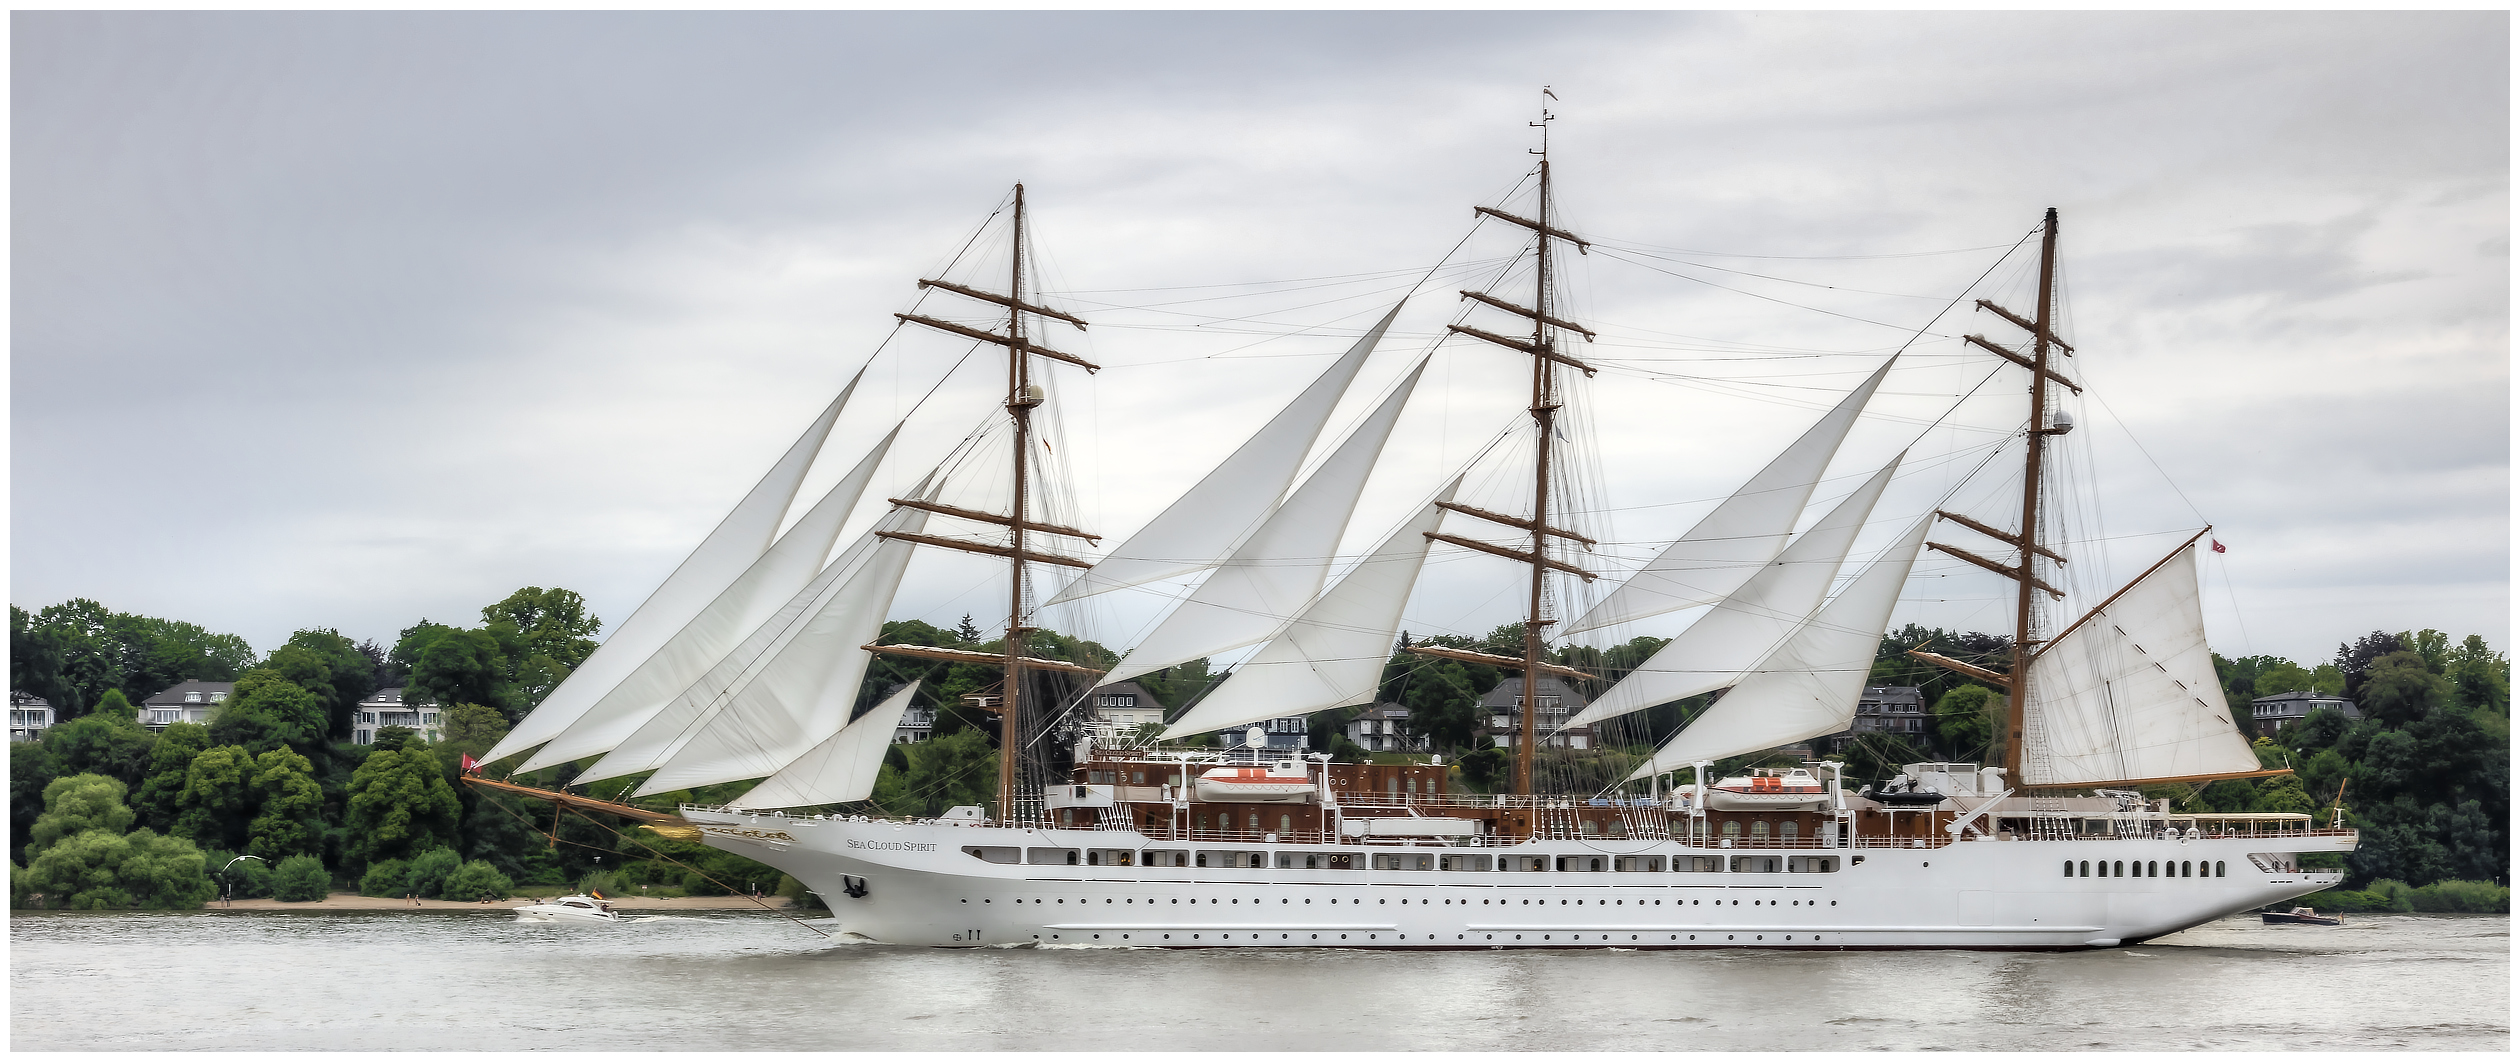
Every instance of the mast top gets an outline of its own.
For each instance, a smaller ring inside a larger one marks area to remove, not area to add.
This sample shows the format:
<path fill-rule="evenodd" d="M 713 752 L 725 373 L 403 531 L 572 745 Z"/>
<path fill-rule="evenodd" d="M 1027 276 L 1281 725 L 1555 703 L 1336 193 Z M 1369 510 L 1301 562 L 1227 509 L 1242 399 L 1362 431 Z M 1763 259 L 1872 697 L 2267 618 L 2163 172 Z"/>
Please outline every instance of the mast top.
<path fill-rule="evenodd" d="M 1541 146 L 1537 149 L 1528 149 L 1529 153 L 1541 156 L 1545 162 L 1548 152 L 1548 135 L 1549 125 L 1556 116 L 1549 110 L 1547 102 L 1540 104 L 1540 120 L 1527 124 L 1541 130 Z M 1553 101 L 1557 99 L 1549 86 L 1543 85 L 1542 94 L 1545 100 Z"/>

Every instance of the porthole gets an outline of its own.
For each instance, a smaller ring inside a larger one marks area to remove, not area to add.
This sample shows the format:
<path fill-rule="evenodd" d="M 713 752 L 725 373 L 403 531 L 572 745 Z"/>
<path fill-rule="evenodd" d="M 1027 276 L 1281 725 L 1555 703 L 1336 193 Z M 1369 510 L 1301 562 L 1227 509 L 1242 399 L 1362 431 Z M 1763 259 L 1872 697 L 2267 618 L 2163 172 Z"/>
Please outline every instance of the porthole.
<path fill-rule="evenodd" d="M 968 899 L 967 898 L 960 900 L 961 903 L 966 904 L 968 903 Z"/>

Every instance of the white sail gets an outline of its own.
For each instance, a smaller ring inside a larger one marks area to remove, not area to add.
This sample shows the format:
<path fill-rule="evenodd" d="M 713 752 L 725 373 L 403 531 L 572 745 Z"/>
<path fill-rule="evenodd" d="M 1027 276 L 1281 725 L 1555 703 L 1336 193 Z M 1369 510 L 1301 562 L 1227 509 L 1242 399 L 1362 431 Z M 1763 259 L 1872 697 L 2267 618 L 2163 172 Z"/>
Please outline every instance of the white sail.
<path fill-rule="evenodd" d="M 755 562 L 599 700 L 528 759 L 521 769 L 534 770 L 613 750 L 677 694 L 689 687 L 814 580 L 845 524 L 901 430 L 897 425 Z"/>
<path fill-rule="evenodd" d="M 1569 634 L 1633 621 L 1722 600 L 1775 558 L 1849 429 L 1896 360 L 1894 355 L 1785 451 L 1628 580 L 1565 629 Z"/>
<path fill-rule="evenodd" d="M 873 791 L 883 760 L 922 683 L 913 681 L 846 725 L 836 733 L 732 803 L 745 808 L 787 808 L 846 803 L 867 799 Z"/>
<path fill-rule="evenodd" d="M 1562 726 L 1572 728 L 1733 685 L 1821 606 L 1857 536 L 1901 461 L 1895 457 L 1738 589 Z"/>
<path fill-rule="evenodd" d="M 1929 513 L 1866 567 L 1851 584 L 1693 722 L 1663 746 L 1629 778 L 1641 779 L 1693 763 L 1760 751 L 1797 740 L 1838 732 L 1851 726 L 1861 694 L 1899 594 L 1920 549 L 1932 518 Z"/>
<path fill-rule="evenodd" d="M 2075 785 L 2244 773 L 2260 770 L 2260 763 L 2230 717 L 2205 638 L 2192 542 L 2071 628 L 2031 661 L 2024 714 L 2025 734 L 2021 782 L 2030 785 Z"/>
<path fill-rule="evenodd" d="M 653 709 L 631 734 L 620 739 L 609 753 L 577 777 L 590 781 L 648 770 L 661 765 L 769 665 L 788 644 L 843 594 L 850 580 L 866 567 L 884 541 L 878 534 L 884 531 L 917 531 L 924 528 L 926 514 L 921 510 L 902 508 L 887 514 L 877 525 L 861 535 L 805 587 L 693 683 Z"/>
<path fill-rule="evenodd" d="M 636 792 L 641 796 L 687 788 L 772 775 L 830 737 L 847 723 L 872 655 L 860 647 L 876 641 L 914 549 L 910 543 L 885 538 L 826 605 L 712 715 L 693 730 Z"/>
<path fill-rule="evenodd" d="M 1427 363 L 1423 359 L 1401 384 L 1281 506 L 1189 597 L 1120 660 L 1102 681 L 1114 682 L 1265 640 L 1319 593 L 1366 482 Z"/>
<path fill-rule="evenodd" d="M 1439 526 L 1444 511 L 1431 503 L 1396 530 L 1328 592 L 1303 611 L 1224 682 L 1166 729 L 1170 735 L 1186 735 L 1364 702 L 1373 697 L 1397 636 L 1401 617 L 1432 541 L 1425 536 Z M 1450 501 L 1461 480 L 1457 476 L 1437 500 Z"/>
<path fill-rule="evenodd" d="M 1397 305 L 1285 408 L 1177 500 L 1048 601 L 1044 607 L 1210 568 L 1234 550 L 1259 524 L 1284 495 L 1339 400 L 1402 307 Z"/>
<path fill-rule="evenodd" d="M 495 761 L 542 744 L 566 729 L 685 625 L 768 549 L 814 458 L 863 375 L 863 369 L 815 419 L 748 494 L 642 604 L 596 650 L 484 756 L 485 761 Z"/>

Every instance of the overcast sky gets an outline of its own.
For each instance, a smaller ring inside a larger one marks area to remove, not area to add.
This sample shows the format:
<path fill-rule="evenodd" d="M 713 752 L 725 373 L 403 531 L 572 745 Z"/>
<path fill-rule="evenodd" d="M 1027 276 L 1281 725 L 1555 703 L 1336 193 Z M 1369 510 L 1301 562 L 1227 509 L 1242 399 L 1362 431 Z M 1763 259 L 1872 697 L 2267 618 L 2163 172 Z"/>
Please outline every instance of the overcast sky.
<path fill-rule="evenodd" d="M 1956 336 L 2018 337 L 1987 314 L 1935 314 L 1992 268 L 1984 296 L 2029 309 L 2028 251 L 2001 258 L 2050 205 L 2062 210 L 2068 368 L 2089 386 L 2068 460 L 2098 504 L 2076 512 L 2078 596 L 2130 575 L 2207 522 L 2230 551 L 2204 565 L 2214 647 L 2316 662 L 2362 631 L 2434 627 L 2508 644 L 2508 25 L 2503 12 L 2431 14 L 150 14 L 13 15 L 12 591 L 27 609 L 77 597 L 239 634 L 264 651 L 306 626 L 387 642 L 422 617 L 461 624 L 520 585 L 568 586 L 616 624 L 656 585 L 857 369 L 874 361 L 815 484 L 916 407 L 886 490 L 903 490 L 986 413 L 991 371 L 947 372 L 963 348 L 892 327 L 1020 180 L 1028 185 L 1050 298 L 1096 323 L 1051 339 L 1110 368 L 1050 380 L 1076 490 L 1061 511 L 1108 535 L 1126 535 L 1244 436 L 1435 264 L 1526 174 L 1540 85 L 1560 96 L 1552 142 L 1563 218 L 1603 246 L 1569 262 L 1566 305 L 1603 335 L 1585 354 L 1609 370 L 1576 393 L 1605 571 L 1650 554 L 1921 329 L 1821 494 L 1824 501 L 1912 441 L 1912 471 L 1881 513 L 1920 513 L 2024 414 L 2017 370 L 1955 406 L 1995 365 Z M 1445 343 L 1344 550 L 1363 550 L 1523 402 L 1508 355 Z M 1490 225 L 1427 284 L 1333 426 L 1347 424 L 1455 318 L 1454 289 L 1486 284 L 1515 243 Z M 1503 562 L 1444 557 L 1409 614 L 1413 630 L 1481 631 L 1520 612 Z M 2008 624 L 1994 577 L 1929 558 L 1900 618 L 1998 631 Z M 983 569 L 922 559 L 894 614 L 991 624 L 1005 608 Z M 1053 620 L 1123 645 L 1153 607 L 1114 600 Z M 1951 502 L 2007 524 L 2001 462 Z M 999 284 L 1004 253 L 986 232 L 954 271 Z M 1473 474 L 1501 507 L 1510 484 Z"/>

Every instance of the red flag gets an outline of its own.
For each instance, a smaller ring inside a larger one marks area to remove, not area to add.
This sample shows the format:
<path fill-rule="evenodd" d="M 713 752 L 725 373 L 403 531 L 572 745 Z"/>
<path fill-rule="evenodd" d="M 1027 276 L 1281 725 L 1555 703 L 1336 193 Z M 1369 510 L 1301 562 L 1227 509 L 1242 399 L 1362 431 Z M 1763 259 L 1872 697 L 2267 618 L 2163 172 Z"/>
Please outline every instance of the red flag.
<path fill-rule="evenodd" d="M 461 772 L 466 773 L 478 773 L 481 762 L 466 754 L 461 756 Z"/>
<path fill-rule="evenodd" d="M 2216 553 L 2227 553 L 2226 547 L 2217 540 L 2209 539 L 2209 541 L 2212 551 Z"/>

